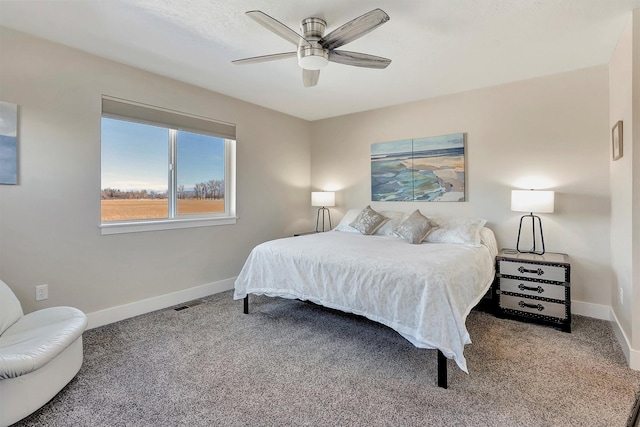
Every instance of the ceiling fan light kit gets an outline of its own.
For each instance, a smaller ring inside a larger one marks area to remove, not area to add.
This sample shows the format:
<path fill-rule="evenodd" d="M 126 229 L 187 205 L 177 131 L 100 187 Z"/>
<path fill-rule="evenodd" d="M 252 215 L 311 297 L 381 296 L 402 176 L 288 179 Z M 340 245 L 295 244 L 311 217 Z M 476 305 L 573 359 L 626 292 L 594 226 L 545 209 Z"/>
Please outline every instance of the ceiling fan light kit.
<path fill-rule="evenodd" d="M 310 44 L 300 44 L 297 51 L 298 63 L 300 67 L 306 70 L 319 70 L 327 66 L 329 62 L 329 50 L 321 46 L 318 42 L 323 36 L 326 28 L 326 22 L 319 18 L 312 18 L 303 19 L 300 26 L 304 39 Z"/>
<path fill-rule="evenodd" d="M 323 51 L 323 49 L 311 48 L 306 47 L 302 47 L 298 52 L 298 63 L 300 67 L 306 70 L 319 70 L 327 66 L 329 62 L 328 52 Z"/>
<path fill-rule="evenodd" d="M 235 64 L 245 64 L 263 62 L 293 57 L 297 56 L 298 64 L 303 70 L 303 83 L 305 87 L 315 86 L 319 78 L 319 70 L 327 66 L 330 61 L 346 65 L 368 68 L 381 69 L 385 68 L 391 63 L 390 59 L 362 53 L 336 50 L 335 49 L 356 39 L 371 31 L 389 20 L 389 16 L 380 9 L 375 9 L 350 21 L 328 34 L 324 35 L 327 23 L 322 19 L 316 17 L 304 18 L 300 24 L 301 35 L 263 12 L 255 10 L 246 12 L 248 16 L 272 32 L 293 43 L 297 46 L 297 51 L 248 58 L 232 61 Z"/>

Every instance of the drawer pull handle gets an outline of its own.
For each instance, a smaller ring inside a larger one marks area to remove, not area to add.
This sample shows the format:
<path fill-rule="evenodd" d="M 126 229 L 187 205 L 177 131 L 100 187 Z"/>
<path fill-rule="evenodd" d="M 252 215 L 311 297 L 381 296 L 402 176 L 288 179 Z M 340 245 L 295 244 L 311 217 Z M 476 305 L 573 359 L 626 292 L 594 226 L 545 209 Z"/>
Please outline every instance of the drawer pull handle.
<path fill-rule="evenodd" d="M 525 301 L 521 301 L 517 304 L 521 307 L 524 308 L 524 307 L 536 309 L 539 311 L 543 311 L 544 310 L 544 306 L 540 304 L 530 304 L 523 302 Z"/>
<path fill-rule="evenodd" d="M 544 274 L 544 272 L 541 268 L 535 269 L 527 269 L 521 266 L 521 267 L 517 268 L 520 273 L 532 273 L 536 274 L 540 276 Z"/>
<path fill-rule="evenodd" d="M 543 293 L 545 289 L 540 286 L 534 287 L 530 287 L 525 285 L 521 283 L 518 287 L 521 291 L 522 290 L 534 291 L 538 293 Z"/>

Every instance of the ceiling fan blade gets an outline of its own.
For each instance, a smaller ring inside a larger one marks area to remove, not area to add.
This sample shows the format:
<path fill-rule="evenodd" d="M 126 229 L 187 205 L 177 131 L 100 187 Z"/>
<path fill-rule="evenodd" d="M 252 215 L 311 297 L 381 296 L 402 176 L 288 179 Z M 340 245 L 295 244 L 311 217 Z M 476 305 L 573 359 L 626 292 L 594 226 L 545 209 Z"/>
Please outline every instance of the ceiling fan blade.
<path fill-rule="evenodd" d="M 304 87 L 309 87 L 316 86 L 318 82 L 319 78 L 320 70 L 309 70 L 303 69 L 303 81 Z"/>
<path fill-rule="evenodd" d="M 384 69 L 391 63 L 390 59 L 363 53 L 345 51 L 337 50 L 329 51 L 329 61 L 346 65 L 361 67 L 380 69 Z"/>
<path fill-rule="evenodd" d="M 352 20 L 321 38 L 318 43 L 325 48 L 330 49 L 337 48 L 354 40 L 366 34 L 389 20 L 389 16 L 382 10 L 378 8 L 371 11 L 359 17 Z"/>
<path fill-rule="evenodd" d="M 310 43 L 295 31 L 268 15 L 258 10 L 246 12 L 246 15 L 253 19 L 255 21 L 274 33 L 279 36 L 289 41 L 295 45 L 310 46 Z"/>
<path fill-rule="evenodd" d="M 246 58 L 232 61 L 233 64 L 250 64 L 270 61 L 289 58 L 298 56 L 296 52 L 286 52 L 284 53 L 272 54 L 268 55 Z"/>

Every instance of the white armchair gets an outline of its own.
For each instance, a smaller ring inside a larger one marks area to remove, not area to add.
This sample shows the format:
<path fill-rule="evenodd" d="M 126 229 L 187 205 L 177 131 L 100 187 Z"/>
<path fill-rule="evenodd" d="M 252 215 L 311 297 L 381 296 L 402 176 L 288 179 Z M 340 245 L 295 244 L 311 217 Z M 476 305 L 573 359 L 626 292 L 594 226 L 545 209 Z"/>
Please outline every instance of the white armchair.
<path fill-rule="evenodd" d="M 82 311 L 71 307 L 53 307 L 40 310 L 24 315 L 20 302 L 8 286 L 0 279 L 0 426 L 4 427 L 16 422 L 34 412 L 55 396 L 79 371 L 83 360 L 82 334 L 87 325 L 87 317 Z"/>

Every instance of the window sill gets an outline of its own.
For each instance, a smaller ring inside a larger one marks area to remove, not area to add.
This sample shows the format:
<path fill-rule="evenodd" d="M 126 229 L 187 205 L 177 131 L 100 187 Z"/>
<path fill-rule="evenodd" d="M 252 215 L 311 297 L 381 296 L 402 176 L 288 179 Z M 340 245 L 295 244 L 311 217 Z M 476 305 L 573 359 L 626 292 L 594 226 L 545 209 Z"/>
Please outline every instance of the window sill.
<path fill-rule="evenodd" d="M 167 230 L 189 228 L 228 225 L 236 224 L 237 217 L 222 217 L 220 218 L 177 219 L 165 220 L 126 222 L 110 223 L 100 224 L 101 235 L 106 235 L 130 233 Z"/>

